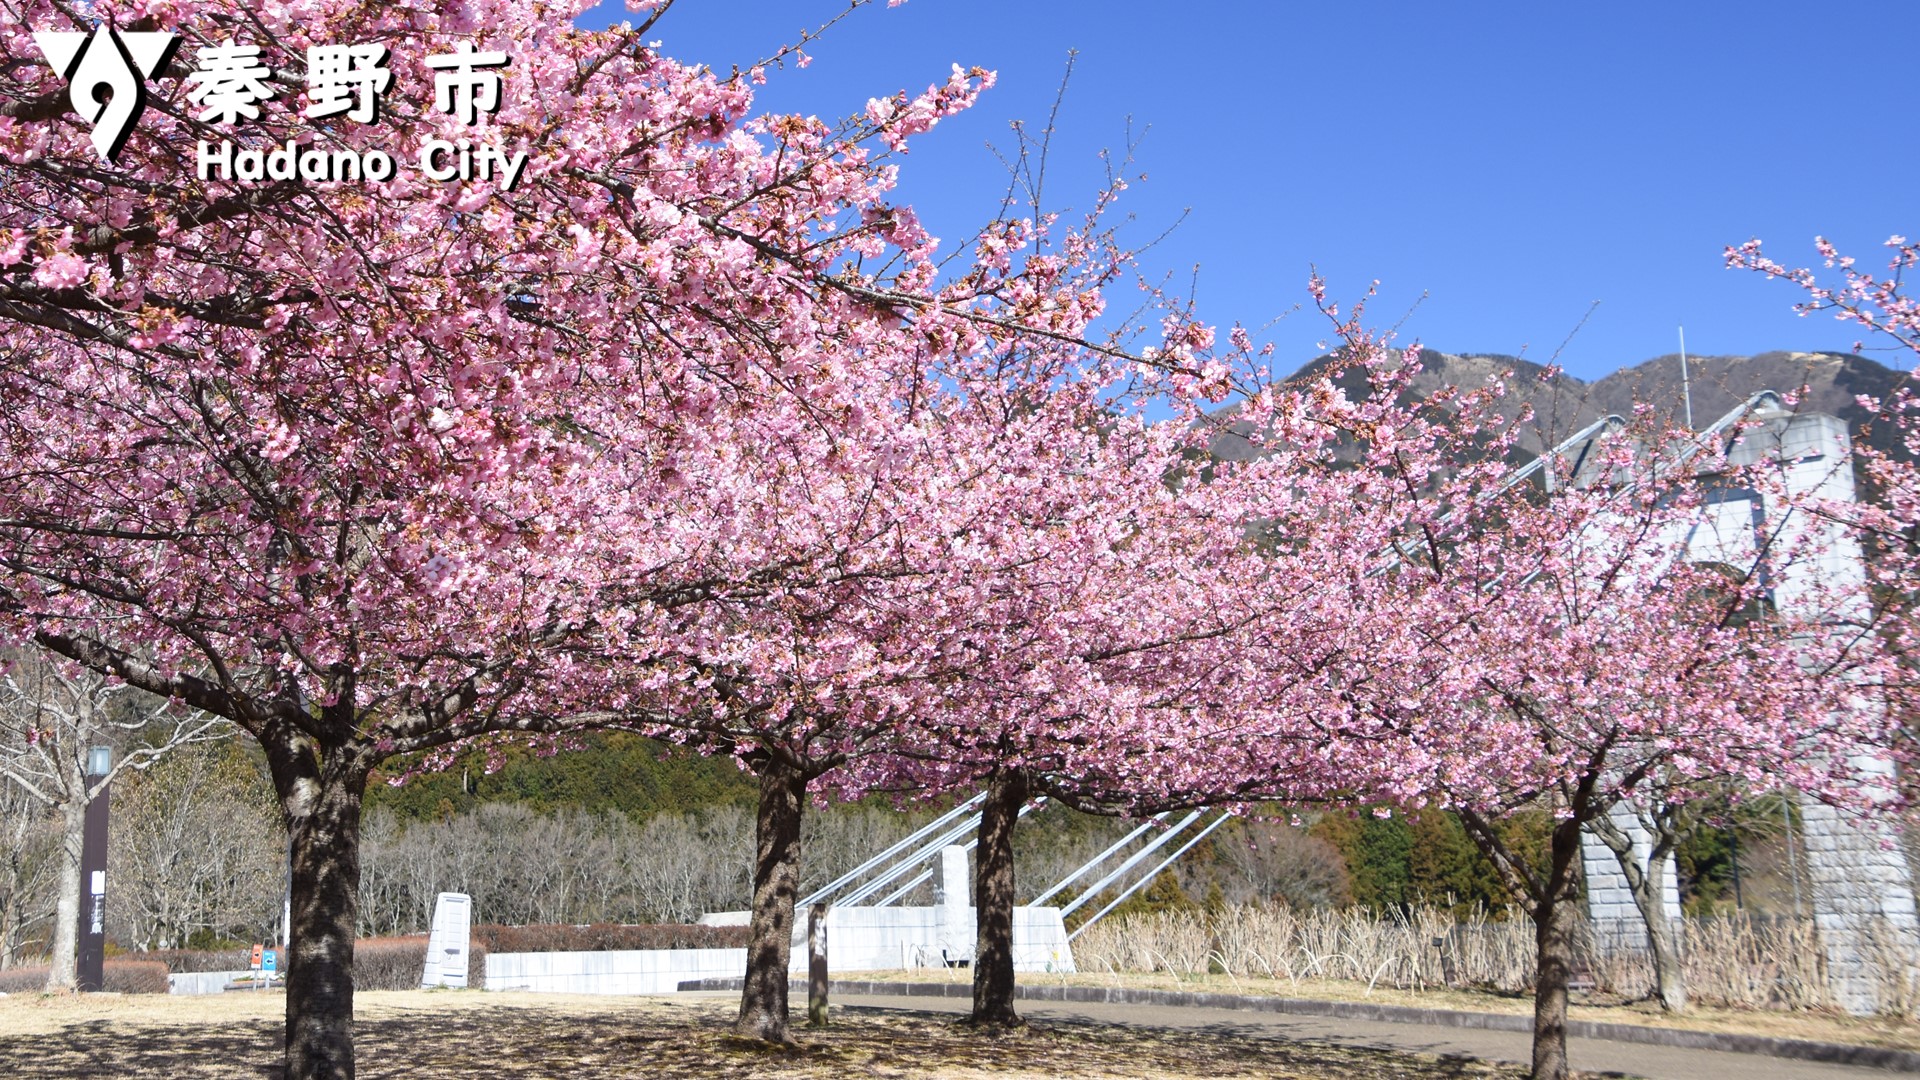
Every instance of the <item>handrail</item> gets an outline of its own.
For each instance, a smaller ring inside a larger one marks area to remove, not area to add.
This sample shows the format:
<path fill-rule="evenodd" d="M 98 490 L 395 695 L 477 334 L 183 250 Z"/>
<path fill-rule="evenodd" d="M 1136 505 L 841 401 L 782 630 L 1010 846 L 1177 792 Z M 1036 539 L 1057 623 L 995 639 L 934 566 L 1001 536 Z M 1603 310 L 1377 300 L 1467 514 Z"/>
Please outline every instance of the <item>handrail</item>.
<path fill-rule="evenodd" d="M 1127 859 L 1122 864 L 1061 909 L 1062 917 L 1070 914 L 1091 900 L 1109 885 L 1187 828 L 1206 811 L 1195 810 Z"/>
<path fill-rule="evenodd" d="M 1067 936 L 1068 943 L 1089 927 L 1107 915 L 1134 893 L 1156 878 L 1159 874 L 1232 816 L 1228 811 L 1223 813 L 1177 850 L 1121 892 L 1118 896 Z"/>
<path fill-rule="evenodd" d="M 971 831 L 976 832 L 982 815 L 977 812 L 883 873 L 852 891 L 838 903 L 849 906 L 857 904 L 905 874 L 915 866 L 927 860 Z M 1045 802 L 1044 797 L 1021 807 L 1017 816 L 1024 816 Z"/>
<path fill-rule="evenodd" d="M 970 810 L 984 799 L 987 792 L 982 790 L 907 837 L 899 841 L 798 902 L 797 908 L 804 909 L 825 899 L 879 865 Z"/>
<path fill-rule="evenodd" d="M 931 878 L 935 870 L 929 867 L 893 893 L 876 902 L 873 906 L 880 907 L 888 906 Z M 1041 808 L 1046 802 L 1045 797 L 1041 797 L 1033 802 L 1023 805 L 1017 813 L 1017 817 L 1023 817 L 1034 810 Z M 975 838 L 962 845 L 963 849 L 970 852 L 978 847 L 979 841 L 976 827 Z"/>
<path fill-rule="evenodd" d="M 1151 828 L 1155 823 L 1162 822 L 1169 816 L 1169 812 L 1163 812 L 1153 816 L 1086 863 L 1031 900 L 1030 906 L 1038 906 L 1099 865 L 1123 847 Z"/>

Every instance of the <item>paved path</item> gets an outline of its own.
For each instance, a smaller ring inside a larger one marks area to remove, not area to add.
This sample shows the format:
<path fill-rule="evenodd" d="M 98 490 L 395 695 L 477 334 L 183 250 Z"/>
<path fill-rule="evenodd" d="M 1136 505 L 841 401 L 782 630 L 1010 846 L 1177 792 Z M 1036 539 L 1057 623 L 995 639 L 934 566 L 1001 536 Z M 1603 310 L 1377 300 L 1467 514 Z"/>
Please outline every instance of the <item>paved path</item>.
<path fill-rule="evenodd" d="M 1033 1019 L 1205 1030 L 1240 1036 L 1323 1041 L 1339 1045 L 1372 1047 L 1439 1055 L 1455 1055 L 1525 1063 L 1530 1058 L 1530 1038 L 1526 1033 L 1463 1029 L 1189 1007 L 1163 1007 L 1095 1003 L 1020 1001 L 1020 1014 Z M 1661 1047 L 1577 1038 L 1570 1040 L 1569 1055 L 1575 1069 L 1603 1075 L 1641 1077 L 1651 1080 L 1886 1080 L 1903 1074 L 1869 1068 L 1780 1059 L 1718 1051 Z M 882 1009 L 962 1013 L 972 1008 L 968 999 L 864 995 L 839 997 L 834 1008 L 851 1010 Z"/>

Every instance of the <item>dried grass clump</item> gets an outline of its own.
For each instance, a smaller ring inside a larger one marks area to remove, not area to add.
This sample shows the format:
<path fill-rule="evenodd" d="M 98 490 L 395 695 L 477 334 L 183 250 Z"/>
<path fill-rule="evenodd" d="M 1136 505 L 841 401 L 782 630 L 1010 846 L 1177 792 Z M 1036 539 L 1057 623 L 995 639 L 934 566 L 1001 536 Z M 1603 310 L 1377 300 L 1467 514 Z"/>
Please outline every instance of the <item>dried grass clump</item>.
<path fill-rule="evenodd" d="M 1284 907 L 1243 904 L 1203 916 L 1190 913 L 1161 913 L 1110 920 L 1092 927 L 1073 943 L 1077 962 L 1085 970 L 1160 972 L 1189 976 L 1215 971 L 1234 976 L 1270 977 L 1289 980 L 1330 979 L 1406 989 L 1451 985 L 1513 990 L 1524 988 L 1533 968 L 1531 929 L 1522 922 L 1488 919 L 1483 913 L 1461 923 L 1437 908 L 1376 915 L 1357 909 L 1300 912 Z"/>
<path fill-rule="evenodd" d="M 1167 912 L 1116 918 L 1093 925 L 1073 943 L 1080 970 L 1171 974 L 1189 978 L 1213 971 L 1237 977 L 1264 977 L 1288 980 L 1329 979 L 1406 990 L 1446 987 L 1513 992 L 1530 991 L 1534 965 L 1533 927 L 1515 911 L 1492 917 L 1484 910 L 1459 921 L 1440 908 L 1374 914 L 1357 908 L 1302 911 L 1256 904 L 1230 907 L 1214 913 Z M 1684 976 L 1691 999 L 1703 1005 L 1760 1010 L 1838 1010 L 1841 1006 L 1832 989 L 1816 927 L 1807 919 L 1765 919 L 1739 916 L 1683 919 L 1678 927 Z M 1652 966 L 1644 949 L 1615 943 L 1602 947 L 1584 922 L 1576 935 L 1576 967 L 1600 993 L 1637 1001 L 1653 990 Z M 1887 925 L 1869 927 L 1862 970 L 1876 988 L 1884 1015 L 1920 1017 L 1920 972 L 1905 955 L 1900 934 Z"/>

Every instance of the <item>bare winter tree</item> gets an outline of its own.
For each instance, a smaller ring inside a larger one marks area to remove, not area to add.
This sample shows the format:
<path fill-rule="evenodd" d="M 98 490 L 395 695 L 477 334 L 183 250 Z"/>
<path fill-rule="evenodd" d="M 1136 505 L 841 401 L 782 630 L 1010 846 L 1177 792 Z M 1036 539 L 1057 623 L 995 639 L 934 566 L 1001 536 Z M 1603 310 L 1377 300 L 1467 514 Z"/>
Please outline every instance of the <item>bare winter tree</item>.
<path fill-rule="evenodd" d="M 117 776 L 147 767 L 179 746 L 224 737 L 232 726 L 213 716 L 156 706 L 126 687 L 111 686 L 101 676 L 58 667 L 33 653 L 0 653 L 0 775 L 57 815 L 62 825 L 48 990 L 74 987 L 76 977 L 77 931 L 81 894 L 81 854 L 86 808 Z M 90 778 L 86 768 L 89 748 L 100 744 L 119 748 L 107 774 Z"/>
<path fill-rule="evenodd" d="M 278 918 L 286 879 L 285 832 L 268 787 L 237 741 L 178 750 L 144 773 L 117 795 L 108 876 L 118 883 L 109 925 L 121 940 L 137 948 L 177 948 L 259 937 Z"/>
<path fill-rule="evenodd" d="M 14 966 L 29 935 L 53 916 L 53 880 L 60 833 L 54 816 L 45 805 L 13 781 L 0 776 L 0 971 Z"/>
<path fill-rule="evenodd" d="M 362 838 L 360 899 L 356 932 L 363 937 L 396 935 L 412 930 L 418 917 L 414 912 L 412 900 L 417 891 L 415 878 L 420 872 L 418 861 L 404 857 L 404 848 L 408 844 L 406 831 L 390 811 L 379 809 L 368 814 Z"/>
<path fill-rule="evenodd" d="M 1297 911 L 1336 906 L 1347 901 L 1350 891 L 1349 873 L 1342 855 L 1332 844 L 1299 828 L 1271 820 L 1252 818 L 1232 822 L 1215 841 L 1223 899 L 1230 903 L 1281 903 Z"/>
<path fill-rule="evenodd" d="M 680 814 L 655 816 L 642 827 L 629 864 L 635 898 L 661 921 L 692 922 L 708 911 L 733 910 L 745 907 L 751 890 L 751 872 L 755 836 L 753 815 L 741 807 L 727 806 Z"/>

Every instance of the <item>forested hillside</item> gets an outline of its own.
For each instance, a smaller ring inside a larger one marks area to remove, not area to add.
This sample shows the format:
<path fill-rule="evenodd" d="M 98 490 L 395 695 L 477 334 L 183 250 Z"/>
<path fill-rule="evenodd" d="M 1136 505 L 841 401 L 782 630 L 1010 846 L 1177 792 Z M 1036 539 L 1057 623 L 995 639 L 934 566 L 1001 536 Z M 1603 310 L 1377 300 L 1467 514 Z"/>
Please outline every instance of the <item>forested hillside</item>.
<path fill-rule="evenodd" d="M 581 748 L 544 757 L 521 747 L 505 751 L 503 768 L 489 773 L 483 755 L 476 753 L 452 769 L 410 776 L 401 784 L 388 783 L 389 778 L 405 775 L 405 767 L 377 774 L 369 785 L 368 810 L 386 811 L 402 822 L 444 819 L 496 801 L 520 804 L 537 813 L 563 811 L 614 812 L 640 823 L 659 813 L 720 806 L 752 806 L 754 783 L 730 758 L 708 756 L 625 732 L 603 732 L 580 737 Z"/>

